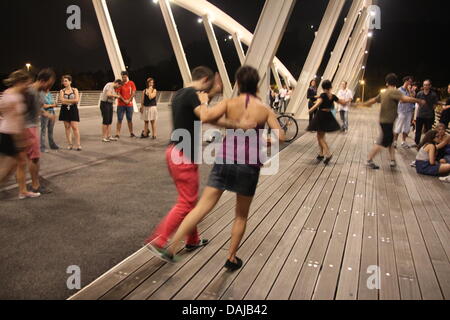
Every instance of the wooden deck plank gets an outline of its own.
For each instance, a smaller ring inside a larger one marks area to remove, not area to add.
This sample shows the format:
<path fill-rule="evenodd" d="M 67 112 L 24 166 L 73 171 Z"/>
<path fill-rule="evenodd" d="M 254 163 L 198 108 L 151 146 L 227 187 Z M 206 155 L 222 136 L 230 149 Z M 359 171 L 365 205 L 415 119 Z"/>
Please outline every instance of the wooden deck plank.
<path fill-rule="evenodd" d="M 317 233 L 305 262 L 303 264 L 302 269 L 292 292 L 291 299 L 310 300 L 314 294 L 314 290 L 320 271 L 324 268 L 323 261 L 326 253 L 337 216 L 338 209 L 343 198 L 344 189 L 343 187 L 348 180 L 349 170 L 350 172 L 351 159 L 355 158 L 359 153 L 357 141 L 358 132 L 361 132 L 359 126 L 352 129 L 355 130 L 350 142 L 350 148 L 346 155 L 341 152 L 342 163 L 340 164 L 341 170 L 337 170 L 336 175 L 331 177 L 329 181 L 329 186 L 325 187 L 324 201 L 318 201 L 319 207 L 324 206 L 322 212 L 315 215 L 312 213 L 304 227 L 317 229 Z"/>

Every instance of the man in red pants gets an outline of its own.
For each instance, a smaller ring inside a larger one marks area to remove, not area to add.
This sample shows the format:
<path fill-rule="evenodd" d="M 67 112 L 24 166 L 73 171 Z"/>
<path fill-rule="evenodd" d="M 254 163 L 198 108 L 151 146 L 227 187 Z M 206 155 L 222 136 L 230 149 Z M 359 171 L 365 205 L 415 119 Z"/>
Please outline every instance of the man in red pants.
<path fill-rule="evenodd" d="M 220 81 L 210 69 L 205 67 L 198 67 L 192 71 L 193 83 L 177 92 L 172 102 L 172 114 L 174 129 L 171 138 L 171 142 L 166 152 L 166 159 L 169 171 L 175 183 L 178 193 L 177 203 L 175 205 L 156 229 L 154 233 L 147 239 L 147 248 L 156 253 L 165 247 L 170 237 L 177 229 L 185 217 L 195 206 L 198 200 L 199 182 L 198 164 L 196 162 L 198 153 L 201 148 L 201 141 L 195 141 L 199 134 L 195 134 L 195 126 L 200 124 L 199 109 L 202 105 L 199 99 L 199 92 L 209 92 L 210 98 L 223 89 Z M 186 249 L 190 251 L 194 250 L 207 244 L 208 240 L 204 239 L 200 240 L 197 230 L 193 231 L 186 241 Z M 185 148 L 180 147 L 187 145 L 191 147 Z M 182 141 L 188 137 L 190 141 Z"/>

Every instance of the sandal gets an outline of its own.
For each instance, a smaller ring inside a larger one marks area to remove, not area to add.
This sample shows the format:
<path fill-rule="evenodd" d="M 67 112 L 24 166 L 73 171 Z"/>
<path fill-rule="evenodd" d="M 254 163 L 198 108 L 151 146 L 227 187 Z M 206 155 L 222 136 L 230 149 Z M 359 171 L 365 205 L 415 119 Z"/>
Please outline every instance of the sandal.
<path fill-rule="evenodd" d="M 235 263 L 229 260 L 227 260 L 224 266 L 228 271 L 232 272 L 237 270 L 241 268 L 243 264 L 243 262 L 240 258 L 236 257 L 236 261 L 238 261 Z"/>
<path fill-rule="evenodd" d="M 73 145 L 68 145 L 67 149 L 69 150 L 73 150 Z"/>
<path fill-rule="evenodd" d="M 76 148 L 76 151 L 82 151 L 82 147 L 80 146 Z"/>

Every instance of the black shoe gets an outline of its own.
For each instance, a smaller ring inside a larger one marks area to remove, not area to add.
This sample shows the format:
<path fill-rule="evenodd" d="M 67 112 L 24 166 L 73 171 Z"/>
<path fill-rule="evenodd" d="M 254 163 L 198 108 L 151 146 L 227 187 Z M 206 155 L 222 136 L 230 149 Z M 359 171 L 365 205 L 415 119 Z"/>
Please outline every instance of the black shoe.
<path fill-rule="evenodd" d="M 36 189 L 32 188 L 31 189 L 32 192 L 35 193 L 40 193 L 41 195 L 44 194 L 49 194 L 53 192 L 51 189 L 41 186 L 40 187 Z"/>
<path fill-rule="evenodd" d="M 324 161 L 324 164 L 327 165 L 328 165 L 331 160 L 333 157 L 333 155 L 329 156 L 331 157 L 327 157 Z"/>
<path fill-rule="evenodd" d="M 236 257 L 236 263 L 232 262 L 229 260 L 227 260 L 224 266 L 227 270 L 232 272 L 237 270 L 241 268 L 243 264 L 243 262 L 240 258 Z"/>
<path fill-rule="evenodd" d="M 144 133 L 144 132 L 143 130 L 140 137 L 141 139 L 145 139 L 149 138 L 149 134 L 148 132 L 146 136 Z"/>
<path fill-rule="evenodd" d="M 205 246 L 209 243 L 209 240 L 205 239 L 201 239 L 198 244 L 194 245 L 185 244 L 187 245 L 185 247 L 188 252 L 196 251 L 195 250 Z"/>
<path fill-rule="evenodd" d="M 325 157 L 323 156 L 318 155 L 316 159 L 318 160 L 316 161 L 322 162 L 320 161 L 324 160 Z"/>
<path fill-rule="evenodd" d="M 133 132 L 131 135 L 130 133 L 130 138 L 136 138 L 136 137 Z"/>
<path fill-rule="evenodd" d="M 59 146 L 56 145 L 49 147 L 53 150 L 58 150 L 61 148 Z"/>
<path fill-rule="evenodd" d="M 366 165 L 368 167 L 372 169 L 377 170 L 381 168 L 372 161 L 368 161 Z"/>

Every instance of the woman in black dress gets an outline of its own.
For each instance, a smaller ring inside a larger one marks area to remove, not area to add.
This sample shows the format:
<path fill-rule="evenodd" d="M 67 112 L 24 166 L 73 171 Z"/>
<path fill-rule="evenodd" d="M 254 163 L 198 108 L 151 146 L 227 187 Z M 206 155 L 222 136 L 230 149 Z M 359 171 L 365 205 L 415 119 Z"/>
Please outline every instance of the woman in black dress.
<path fill-rule="evenodd" d="M 340 99 L 331 92 L 332 84 L 330 80 L 325 80 L 322 84 L 323 93 L 320 96 L 312 108 L 308 111 L 312 113 L 318 110 L 317 113 L 308 126 L 307 131 L 317 131 L 317 138 L 320 150 L 320 152 L 317 158 L 319 162 L 323 160 L 326 166 L 332 158 L 329 147 L 325 139 L 326 132 L 332 132 L 339 131 L 341 128 L 334 116 L 332 113 L 335 101 L 345 106 L 349 101 Z"/>
<path fill-rule="evenodd" d="M 72 131 L 77 144 L 76 147 L 77 152 L 82 150 L 80 142 L 79 122 L 80 122 L 78 106 L 79 100 L 79 93 L 78 89 L 71 87 L 72 81 L 72 77 L 69 75 L 64 75 L 62 78 L 62 83 L 65 88 L 60 91 L 59 98 L 59 102 L 62 104 L 60 113 L 59 120 L 64 122 L 65 129 L 68 145 L 68 149 L 71 150 L 73 149 L 72 136 Z"/>
<path fill-rule="evenodd" d="M 308 105 L 308 109 L 311 109 L 314 105 L 317 100 L 317 82 L 314 78 L 310 83 L 310 86 L 307 92 Z M 309 117 L 309 122 L 310 124 L 312 120 L 317 112 L 316 111 L 314 112 L 310 112 Z"/>

